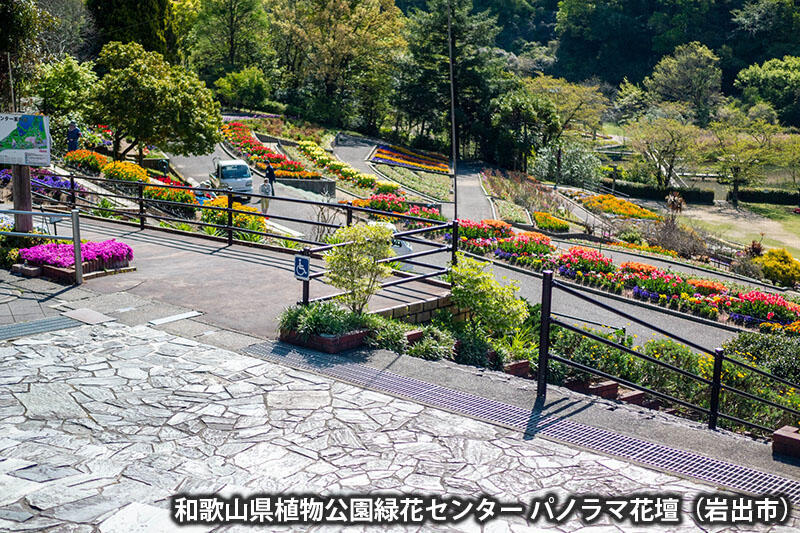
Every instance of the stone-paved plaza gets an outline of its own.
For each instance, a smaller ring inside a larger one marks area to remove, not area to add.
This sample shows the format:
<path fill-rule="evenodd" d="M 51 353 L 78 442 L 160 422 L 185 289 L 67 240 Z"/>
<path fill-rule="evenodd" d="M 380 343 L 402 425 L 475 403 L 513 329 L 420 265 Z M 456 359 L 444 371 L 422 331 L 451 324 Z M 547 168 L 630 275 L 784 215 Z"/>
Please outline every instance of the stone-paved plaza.
<path fill-rule="evenodd" d="M 143 326 L 132 327 L 113 323 L 79 327 L 0 344 L 0 530 L 77 532 L 249 531 L 273 529 L 236 525 L 178 527 L 170 520 L 169 497 L 177 493 L 204 494 L 395 492 L 470 497 L 487 494 L 507 503 L 525 503 L 545 493 L 621 496 L 645 492 L 678 493 L 687 505 L 698 494 L 715 488 L 653 471 L 516 432 L 196 342 Z M 481 526 L 470 520 L 457 524 L 404 527 L 272 526 L 276 530 L 540 531 L 548 524 L 530 525 L 517 516 L 492 520 Z M 631 531 L 631 524 L 615 524 L 606 519 L 587 527 L 576 518 L 557 527 L 562 531 Z M 685 514 L 683 524 L 669 527 L 669 531 L 698 531 L 689 514 Z M 796 530 L 797 518 L 770 531 Z"/>

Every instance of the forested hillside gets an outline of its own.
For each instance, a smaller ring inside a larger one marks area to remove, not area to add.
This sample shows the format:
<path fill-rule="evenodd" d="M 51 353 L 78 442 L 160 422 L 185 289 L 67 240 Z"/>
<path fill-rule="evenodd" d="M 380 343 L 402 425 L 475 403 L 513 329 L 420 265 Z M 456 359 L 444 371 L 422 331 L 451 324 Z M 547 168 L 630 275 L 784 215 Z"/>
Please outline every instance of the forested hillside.
<path fill-rule="evenodd" d="M 552 73 L 576 81 L 595 78 L 617 85 L 626 77 L 633 82 L 642 81 L 661 57 L 672 52 L 677 45 L 699 40 L 719 55 L 723 76 L 723 87 L 730 88 L 737 73 L 747 66 L 773 58 L 800 54 L 800 2 L 793 0 L 612 0 L 608 1 L 574 0 L 475 0 L 475 11 L 488 10 L 497 20 L 501 29 L 497 41 L 498 46 L 513 53 L 534 58 L 537 65 L 547 65 Z M 395 3 L 406 13 L 425 6 L 424 0 L 399 0 Z M 551 50 L 557 50 L 549 62 L 546 57 L 548 42 Z"/>

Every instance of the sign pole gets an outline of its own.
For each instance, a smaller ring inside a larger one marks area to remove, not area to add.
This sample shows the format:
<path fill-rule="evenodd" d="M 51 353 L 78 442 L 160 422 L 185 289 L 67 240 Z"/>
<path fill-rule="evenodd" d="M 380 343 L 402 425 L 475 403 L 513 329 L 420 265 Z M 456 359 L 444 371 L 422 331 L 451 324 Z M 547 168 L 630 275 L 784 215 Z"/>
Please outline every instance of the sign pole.
<path fill-rule="evenodd" d="M 30 167 L 23 165 L 12 165 L 12 185 L 14 210 L 23 211 L 32 211 L 32 201 L 30 171 Z M 30 233 L 33 228 L 32 214 L 15 214 L 15 231 L 19 232 Z"/>

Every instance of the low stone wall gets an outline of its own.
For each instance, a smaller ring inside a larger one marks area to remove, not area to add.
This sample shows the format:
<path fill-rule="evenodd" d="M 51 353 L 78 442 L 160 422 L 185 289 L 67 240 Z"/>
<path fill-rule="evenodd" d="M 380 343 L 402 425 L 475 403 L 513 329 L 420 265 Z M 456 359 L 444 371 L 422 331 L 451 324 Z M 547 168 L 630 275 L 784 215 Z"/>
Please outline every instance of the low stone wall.
<path fill-rule="evenodd" d="M 276 182 L 284 185 L 303 190 L 322 195 L 334 197 L 336 193 L 336 181 L 326 178 L 310 179 L 276 178 Z"/>
<path fill-rule="evenodd" d="M 298 142 L 293 140 L 276 137 L 266 134 L 258 132 L 254 132 L 258 140 L 265 143 L 272 143 L 296 147 L 294 146 L 298 146 Z"/>
<path fill-rule="evenodd" d="M 398 319 L 411 324 L 423 324 L 429 322 L 432 318 L 434 312 L 438 310 L 447 310 L 454 315 L 456 322 L 467 319 L 468 311 L 457 308 L 452 302 L 450 294 L 443 296 L 433 297 L 422 301 L 410 304 L 402 304 L 388 308 L 381 309 L 373 313 L 386 318 Z"/>

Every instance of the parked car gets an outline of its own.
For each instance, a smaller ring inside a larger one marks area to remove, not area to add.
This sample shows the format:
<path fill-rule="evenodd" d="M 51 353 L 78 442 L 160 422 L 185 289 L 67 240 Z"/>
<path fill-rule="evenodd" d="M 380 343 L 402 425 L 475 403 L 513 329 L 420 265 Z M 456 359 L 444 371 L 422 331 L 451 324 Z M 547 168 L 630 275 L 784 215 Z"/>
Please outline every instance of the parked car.
<path fill-rule="evenodd" d="M 244 160 L 239 159 L 231 160 L 220 160 L 214 157 L 215 168 L 214 172 L 210 174 L 211 183 L 214 188 L 225 189 L 231 189 L 234 193 L 243 194 L 248 194 L 252 193 L 253 182 L 251 169 Z"/>

